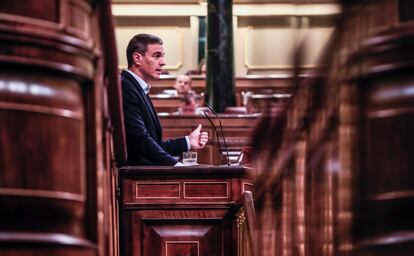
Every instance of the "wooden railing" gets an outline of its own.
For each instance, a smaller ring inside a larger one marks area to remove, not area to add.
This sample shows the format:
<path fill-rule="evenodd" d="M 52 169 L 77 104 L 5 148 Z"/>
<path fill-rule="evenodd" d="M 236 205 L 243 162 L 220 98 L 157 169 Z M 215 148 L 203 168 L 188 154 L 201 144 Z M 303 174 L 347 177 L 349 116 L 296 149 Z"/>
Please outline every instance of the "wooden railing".
<path fill-rule="evenodd" d="M 268 130 L 263 129 L 262 133 L 264 143 L 256 148 L 255 168 L 258 174 L 255 194 L 257 209 L 259 237 L 264 237 L 258 244 L 261 255 L 350 256 L 412 255 L 414 250 L 414 221 L 412 217 L 414 202 L 414 162 L 412 158 L 414 151 L 414 93 L 409 93 L 414 87 L 413 63 L 414 29 L 413 22 L 398 25 L 395 13 L 388 14 L 388 10 L 397 10 L 396 1 L 358 1 L 347 3 L 340 30 L 335 35 L 323 62 L 327 69 L 319 79 L 306 81 L 299 84 L 289 104 L 285 118 L 280 120 L 280 125 Z M 269 233 L 270 243 L 264 241 Z"/>
<path fill-rule="evenodd" d="M 251 191 L 245 191 L 242 196 L 240 204 L 241 206 L 236 215 L 236 223 L 237 245 L 237 256 L 256 256 L 257 254 L 256 231 L 257 230 L 256 223 L 256 219 L 254 206 L 253 195 Z"/>

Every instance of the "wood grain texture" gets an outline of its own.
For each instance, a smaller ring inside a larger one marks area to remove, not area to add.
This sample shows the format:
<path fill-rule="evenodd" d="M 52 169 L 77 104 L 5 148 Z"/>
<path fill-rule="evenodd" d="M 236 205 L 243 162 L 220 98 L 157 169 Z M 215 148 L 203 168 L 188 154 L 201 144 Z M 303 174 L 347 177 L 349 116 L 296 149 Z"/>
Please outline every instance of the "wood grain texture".
<path fill-rule="evenodd" d="M 103 61 L 101 49 L 106 40 L 100 36 L 100 13 L 108 2 L 95 3 L 87 0 L 76 0 L 10 1 L 0 1 L 0 104 L 0 203 L 2 207 L 0 215 L 0 255 L 114 255 L 116 251 L 112 238 L 116 232 L 111 224 L 111 198 L 110 185 L 112 174 L 108 172 L 111 167 L 110 139 L 108 126 L 104 126 L 105 114 L 109 112 L 105 100 Z M 104 29 L 113 29 L 108 25 Z"/>
<path fill-rule="evenodd" d="M 413 191 L 412 162 L 413 146 L 413 99 L 412 86 L 414 78 L 411 71 L 413 67 L 413 25 L 409 22 L 399 22 L 397 13 L 399 1 L 382 0 L 378 1 L 343 1 L 343 17 L 322 62 L 326 69 L 314 77 L 300 81 L 286 111 L 286 120 L 277 128 L 268 132 L 267 140 L 281 135 L 281 142 L 258 149 L 259 154 L 254 165 L 259 174 L 256 180 L 257 215 L 259 223 L 258 250 L 266 256 L 272 250 L 281 255 L 354 255 L 358 256 L 409 255 L 414 250 L 413 229 Z M 274 232 L 269 242 L 264 237 Z"/>
<path fill-rule="evenodd" d="M 234 225 L 234 215 L 237 208 L 236 201 L 240 201 L 242 194 L 242 183 L 246 181 L 247 170 L 242 167 L 230 166 L 217 167 L 211 166 L 197 166 L 193 167 L 127 167 L 120 170 L 120 182 L 121 196 L 120 200 L 121 248 L 121 255 L 234 255 L 236 239 L 232 232 Z M 135 191 L 131 188 L 131 184 L 150 184 L 154 188 L 149 188 L 146 192 L 166 195 L 164 189 L 171 188 L 170 193 L 174 192 L 177 184 L 181 184 L 180 188 L 182 192 L 178 198 L 154 198 L 150 200 L 143 197 L 135 197 Z"/>

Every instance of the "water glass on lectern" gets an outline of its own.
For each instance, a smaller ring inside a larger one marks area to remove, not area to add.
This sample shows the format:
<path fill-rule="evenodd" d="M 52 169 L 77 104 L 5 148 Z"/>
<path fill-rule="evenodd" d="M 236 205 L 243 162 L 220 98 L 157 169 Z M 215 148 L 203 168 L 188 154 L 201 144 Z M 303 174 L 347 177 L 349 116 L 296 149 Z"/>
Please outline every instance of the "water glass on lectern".
<path fill-rule="evenodd" d="M 196 165 L 197 163 L 197 152 L 191 151 L 187 151 L 189 152 L 184 152 L 182 155 L 182 161 L 184 165 L 188 166 L 192 165 Z"/>

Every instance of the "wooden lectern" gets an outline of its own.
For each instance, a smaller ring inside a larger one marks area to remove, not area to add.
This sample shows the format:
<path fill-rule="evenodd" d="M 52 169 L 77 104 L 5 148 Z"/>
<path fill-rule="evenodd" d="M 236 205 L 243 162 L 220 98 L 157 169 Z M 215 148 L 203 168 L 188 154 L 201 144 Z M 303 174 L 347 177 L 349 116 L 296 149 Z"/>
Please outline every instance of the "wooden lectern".
<path fill-rule="evenodd" d="M 120 247 L 121 255 L 147 256 L 152 255 L 174 256 L 191 255 L 235 255 L 237 250 L 237 240 L 235 216 L 243 193 L 252 190 L 252 185 L 247 179 L 247 169 L 240 166 L 205 166 L 179 167 L 129 167 L 121 168 L 119 172 L 119 194 Z"/>

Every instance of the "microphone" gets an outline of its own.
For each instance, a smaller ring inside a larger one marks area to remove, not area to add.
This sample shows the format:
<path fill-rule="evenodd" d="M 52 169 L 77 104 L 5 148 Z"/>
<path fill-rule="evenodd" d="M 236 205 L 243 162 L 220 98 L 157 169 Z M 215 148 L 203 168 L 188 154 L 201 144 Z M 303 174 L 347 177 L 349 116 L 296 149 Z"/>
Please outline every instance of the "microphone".
<path fill-rule="evenodd" d="M 223 140 L 224 141 L 224 145 L 227 155 L 227 165 L 230 166 L 230 162 L 229 153 L 225 138 L 222 126 L 222 124 L 221 120 L 219 116 L 213 109 L 209 104 L 205 103 L 205 104 L 212 113 L 216 116 L 219 121 L 219 123 Z M 218 139 L 218 137 L 217 132 L 216 130 L 216 135 Z M 211 123 L 213 122 L 209 119 Z M 220 155 L 221 153 L 221 148 L 220 150 Z M 206 116 L 208 115 L 206 114 L 205 114 Z M 220 146 L 220 141 L 219 144 Z"/>

